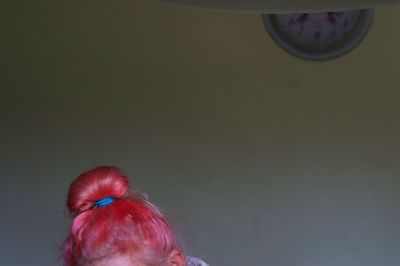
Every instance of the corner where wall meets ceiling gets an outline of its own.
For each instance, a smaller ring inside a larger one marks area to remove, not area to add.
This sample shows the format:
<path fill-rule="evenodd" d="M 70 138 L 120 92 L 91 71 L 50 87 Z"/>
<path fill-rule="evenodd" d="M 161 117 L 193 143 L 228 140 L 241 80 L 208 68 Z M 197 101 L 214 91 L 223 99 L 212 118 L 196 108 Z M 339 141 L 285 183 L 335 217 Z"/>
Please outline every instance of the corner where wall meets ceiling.
<path fill-rule="evenodd" d="M 255 13 L 281 13 L 304 12 L 338 11 L 345 10 L 355 9 L 372 8 L 385 5 L 400 3 L 400 0 L 324 0 L 322 1 L 306 0 L 229 0 L 155 0 L 165 4 L 169 4 L 187 7 L 205 9 L 219 11 L 244 12 Z"/>

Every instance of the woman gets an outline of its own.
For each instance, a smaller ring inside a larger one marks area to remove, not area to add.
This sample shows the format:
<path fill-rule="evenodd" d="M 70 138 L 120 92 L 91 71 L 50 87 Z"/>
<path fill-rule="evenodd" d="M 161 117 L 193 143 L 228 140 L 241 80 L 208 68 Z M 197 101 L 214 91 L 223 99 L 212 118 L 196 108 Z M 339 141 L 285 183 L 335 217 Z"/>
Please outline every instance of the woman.
<path fill-rule="evenodd" d="M 199 259 L 185 256 L 180 249 L 168 223 L 163 215 L 156 206 L 147 201 L 143 195 L 130 191 L 127 177 L 117 168 L 104 166 L 95 168 L 78 176 L 70 185 L 67 203 L 67 207 L 74 218 L 72 223 L 71 230 L 63 246 L 63 258 L 67 266 L 204 266 L 208 265 Z"/>

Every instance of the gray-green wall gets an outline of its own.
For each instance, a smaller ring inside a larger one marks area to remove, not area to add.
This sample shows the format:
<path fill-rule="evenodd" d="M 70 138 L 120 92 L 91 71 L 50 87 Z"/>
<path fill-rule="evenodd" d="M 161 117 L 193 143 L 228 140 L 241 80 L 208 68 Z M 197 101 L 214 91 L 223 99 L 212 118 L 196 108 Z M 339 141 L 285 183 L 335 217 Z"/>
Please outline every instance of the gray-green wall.
<path fill-rule="evenodd" d="M 260 16 L 209 12 L 173 8 L 142 0 L 104 1 L 5 1 L 0 4 L 0 68 L 0 250 L 1 266 L 56 266 L 57 247 L 66 233 L 69 221 L 63 210 L 69 183 L 79 173 L 97 165 L 110 164 L 121 167 L 131 178 L 133 187 L 148 192 L 151 199 L 165 210 L 185 240 L 188 253 L 203 258 L 214 266 L 398 266 L 400 259 L 399 165 L 400 151 L 400 31 L 400 7 L 379 8 L 371 31 L 361 46 L 348 55 L 330 62 L 310 63 L 290 56 L 277 47 L 266 34 Z"/>

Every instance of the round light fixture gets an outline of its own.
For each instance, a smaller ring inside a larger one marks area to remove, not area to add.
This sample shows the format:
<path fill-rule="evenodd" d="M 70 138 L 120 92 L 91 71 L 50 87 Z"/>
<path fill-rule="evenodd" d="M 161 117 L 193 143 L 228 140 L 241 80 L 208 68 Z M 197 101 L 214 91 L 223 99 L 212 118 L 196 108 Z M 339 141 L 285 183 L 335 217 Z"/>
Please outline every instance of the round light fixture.
<path fill-rule="evenodd" d="M 283 48 L 292 54 L 305 59 L 314 60 L 324 60 L 333 58 L 344 54 L 350 51 L 360 43 L 368 31 L 372 22 L 374 9 L 365 9 L 363 10 L 355 10 L 339 12 L 306 13 L 286 14 L 267 14 L 263 15 L 263 21 L 272 38 Z"/>

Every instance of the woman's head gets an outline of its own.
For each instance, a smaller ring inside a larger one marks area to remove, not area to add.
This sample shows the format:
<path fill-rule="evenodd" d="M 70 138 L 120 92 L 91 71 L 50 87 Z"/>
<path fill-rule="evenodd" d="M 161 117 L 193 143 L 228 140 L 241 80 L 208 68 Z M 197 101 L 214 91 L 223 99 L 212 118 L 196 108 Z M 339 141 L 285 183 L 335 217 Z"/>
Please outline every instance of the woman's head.
<path fill-rule="evenodd" d="M 100 266 L 104 265 L 111 266 L 148 266 L 152 265 L 181 266 L 185 265 L 184 258 L 178 249 L 176 241 L 169 225 L 157 207 L 152 204 L 139 194 L 130 191 L 127 177 L 118 168 L 105 166 L 95 168 L 78 176 L 70 186 L 68 195 L 67 206 L 70 212 L 74 217 L 70 232 L 64 244 L 63 251 L 64 260 L 68 266 Z"/>

